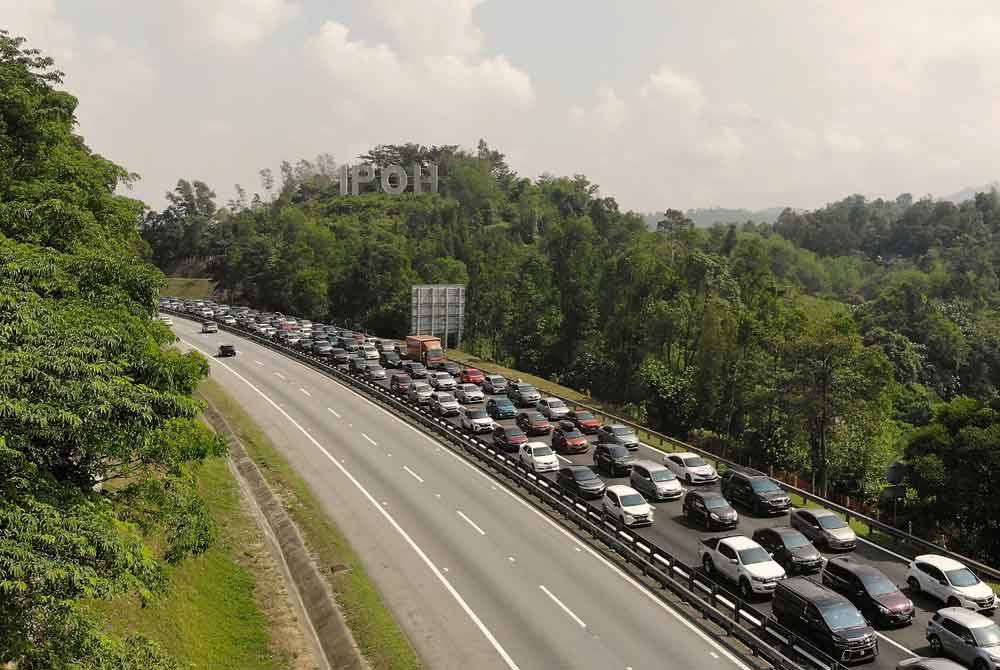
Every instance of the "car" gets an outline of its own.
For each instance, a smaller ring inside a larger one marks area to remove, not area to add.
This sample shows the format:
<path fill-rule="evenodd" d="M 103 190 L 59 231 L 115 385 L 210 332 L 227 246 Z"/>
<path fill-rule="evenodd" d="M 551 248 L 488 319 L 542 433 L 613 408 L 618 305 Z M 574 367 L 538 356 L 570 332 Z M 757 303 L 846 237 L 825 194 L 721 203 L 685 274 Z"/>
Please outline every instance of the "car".
<path fill-rule="evenodd" d="M 383 367 L 390 368 L 401 368 L 402 364 L 402 360 L 399 354 L 395 351 L 383 351 L 380 356 L 380 359 Z"/>
<path fill-rule="evenodd" d="M 556 471 L 559 467 L 559 463 L 556 455 L 549 446 L 541 442 L 527 442 L 520 446 L 519 451 L 519 459 L 522 464 L 535 472 L 541 472 Z"/>
<path fill-rule="evenodd" d="M 718 492 L 689 489 L 684 498 L 682 509 L 684 517 L 690 522 L 699 524 L 708 530 L 735 528 L 738 524 L 739 516 L 728 501 Z"/>
<path fill-rule="evenodd" d="M 223 357 L 236 356 L 237 352 L 234 345 L 230 344 L 221 344 L 218 348 L 218 357 Z"/>
<path fill-rule="evenodd" d="M 589 443 L 587 439 L 571 422 L 565 421 L 561 421 L 553 431 L 551 443 L 555 451 L 559 453 L 586 453 L 589 448 Z"/>
<path fill-rule="evenodd" d="M 683 495 L 684 490 L 676 476 L 664 466 L 651 460 L 638 460 L 633 463 L 629 476 L 630 485 L 650 500 L 657 501 L 676 500 Z"/>
<path fill-rule="evenodd" d="M 380 356 L 379 352 L 373 344 L 365 344 L 361 346 L 361 350 L 366 359 L 375 361 L 379 360 Z"/>
<path fill-rule="evenodd" d="M 413 381 L 409 385 L 406 396 L 409 401 L 415 404 L 422 405 L 429 404 L 431 399 L 432 390 L 428 383 Z"/>
<path fill-rule="evenodd" d="M 398 354 L 396 347 L 397 343 L 393 340 L 379 339 L 375 344 L 376 347 L 381 354 L 394 353 Z"/>
<path fill-rule="evenodd" d="M 327 341 L 314 341 L 311 348 L 314 355 L 325 358 L 329 357 L 334 347 Z"/>
<path fill-rule="evenodd" d="M 412 379 L 405 373 L 393 373 L 390 379 L 390 390 L 401 395 L 405 395 L 409 389 L 412 382 Z"/>
<path fill-rule="evenodd" d="M 599 443 L 615 444 L 619 444 L 626 447 L 631 451 L 636 451 L 639 447 L 639 440 L 633 429 L 621 424 L 602 425 L 597 431 L 597 439 Z"/>
<path fill-rule="evenodd" d="M 458 377 L 460 374 L 462 369 L 460 365 L 452 361 L 445 360 L 438 363 L 436 367 L 437 370 L 442 371 L 453 377 Z"/>
<path fill-rule="evenodd" d="M 710 576 L 719 576 L 738 585 L 740 594 L 744 600 L 750 600 L 754 595 L 769 594 L 775 590 L 779 581 L 786 578 L 785 571 L 770 555 L 767 551 L 756 542 L 744 536 L 734 535 L 714 538 L 699 538 L 698 551 L 703 570 Z"/>
<path fill-rule="evenodd" d="M 724 496 L 731 501 L 739 503 L 750 509 L 757 516 L 762 516 L 787 513 L 790 508 L 790 497 L 776 482 L 769 477 L 761 473 L 742 472 L 734 469 L 729 469 L 722 475 L 721 490 Z"/>
<path fill-rule="evenodd" d="M 1000 665 L 1000 625 L 985 616 L 957 607 L 946 607 L 937 611 L 930 620 L 925 634 L 933 654 L 950 657 L 975 670 L 996 670 Z"/>
<path fill-rule="evenodd" d="M 570 465 L 560 468 L 556 478 L 556 483 L 562 489 L 585 498 L 596 498 L 602 496 L 606 488 L 604 483 L 590 467 L 583 465 Z"/>
<path fill-rule="evenodd" d="M 819 509 L 793 509 L 790 514 L 789 522 L 792 527 L 799 530 L 818 546 L 824 547 L 828 550 L 853 550 L 857 544 L 856 534 L 842 518 L 830 511 Z"/>
<path fill-rule="evenodd" d="M 368 360 L 359 354 L 352 354 L 349 358 L 348 364 L 349 372 L 357 374 L 362 374 L 367 367 Z"/>
<path fill-rule="evenodd" d="M 965 666 L 944 658 L 928 658 L 927 657 L 910 657 L 900 660 L 896 665 L 896 670 L 965 670 Z"/>
<path fill-rule="evenodd" d="M 483 384 L 483 389 L 486 394 L 505 394 L 507 391 L 507 379 L 500 375 L 486 375 Z"/>
<path fill-rule="evenodd" d="M 635 459 L 624 446 L 613 444 L 597 444 L 593 451 L 594 466 L 597 471 L 605 471 L 610 477 L 621 476 L 627 476 Z"/>
<path fill-rule="evenodd" d="M 519 407 L 532 407 L 541 399 L 541 395 L 533 385 L 521 382 L 510 382 L 507 386 L 507 395 L 514 404 Z"/>
<path fill-rule="evenodd" d="M 517 411 L 515 407 L 507 397 L 497 397 L 488 399 L 486 405 L 486 409 L 489 415 L 495 420 L 514 418 L 516 417 Z"/>
<path fill-rule="evenodd" d="M 345 349 L 338 347 L 334 347 L 330 350 L 329 357 L 334 363 L 338 365 L 347 363 L 349 359 L 349 353 Z"/>
<path fill-rule="evenodd" d="M 570 410 L 561 399 L 553 397 L 547 397 L 539 400 L 536 405 L 536 409 L 547 418 L 551 420 L 557 420 L 566 416 Z"/>
<path fill-rule="evenodd" d="M 168 326 L 173 326 L 174 324 L 173 319 L 168 316 L 162 315 L 158 317 L 159 321 Z"/>
<path fill-rule="evenodd" d="M 883 626 L 897 626 L 910 624 L 915 616 L 914 605 L 887 576 L 874 566 L 861 563 L 848 556 L 837 556 L 827 561 L 820 576 L 823 585 L 843 595 L 855 605 L 869 621 L 873 621 Z"/>
<path fill-rule="evenodd" d="M 404 361 L 402 365 L 402 370 L 408 374 L 414 379 L 426 379 L 428 376 L 428 372 L 425 366 L 421 363 L 417 361 Z"/>
<path fill-rule="evenodd" d="M 485 382 L 485 376 L 482 371 L 474 368 L 463 368 L 460 373 L 460 381 L 463 383 L 468 383 L 478 385 L 483 385 Z"/>
<path fill-rule="evenodd" d="M 462 407 L 460 413 L 460 425 L 465 429 L 475 434 L 482 433 L 491 433 L 496 425 L 483 408 L 479 407 Z"/>
<path fill-rule="evenodd" d="M 203 333 L 218 333 L 218 327 L 216 323 L 207 321 L 202 324 L 201 331 Z"/>
<path fill-rule="evenodd" d="M 714 467 L 706 462 L 701 456 L 688 452 L 668 454 L 663 457 L 663 463 L 679 478 L 691 485 L 716 482 L 719 477 Z"/>
<path fill-rule="evenodd" d="M 387 376 L 386 370 L 376 363 L 370 362 L 369 363 L 364 372 L 365 378 L 370 381 L 374 381 L 385 380 Z"/>
<path fill-rule="evenodd" d="M 577 409 L 569 411 L 566 418 L 572 421 L 581 432 L 585 434 L 595 434 L 601 426 L 600 420 L 590 410 Z"/>
<path fill-rule="evenodd" d="M 820 571 L 825 561 L 820 553 L 804 534 L 788 525 L 778 527 L 760 528 L 754 531 L 752 539 L 764 547 L 789 574 L 806 574 Z"/>
<path fill-rule="evenodd" d="M 460 406 L 452 393 L 445 391 L 435 391 L 431 393 L 430 405 L 431 410 L 440 416 L 451 416 L 460 414 Z"/>
<path fill-rule="evenodd" d="M 439 371 L 429 373 L 428 378 L 428 383 L 436 390 L 447 391 L 451 391 L 455 389 L 456 385 L 454 378 L 446 372 Z"/>
<path fill-rule="evenodd" d="M 644 497 L 632 488 L 624 485 L 614 485 L 606 487 L 602 501 L 602 510 L 606 515 L 618 520 L 627 527 L 645 526 L 653 524 L 655 512 L 654 508 L 646 501 Z"/>
<path fill-rule="evenodd" d="M 878 636 L 854 605 L 843 596 L 804 577 L 792 577 L 779 581 L 772 595 L 772 619 L 804 638 L 837 661 L 843 663 L 869 661 L 878 656 Z"/>
<path fill-rule="evenodd" d="M 520 446 L 528 441 L 527 436 L 516 426 L 501 426 L 494 427 L 493 436 L 493 441 L 495 446 L 506 452 L 510 453 L 517 452 Z"/>
<path fill-rule="evenodd" d="M 473 383 L 462 383 L 457 386 L 455 392 L 456 397 L 462 404 L 475 403 L 479 403 L 484 401 L 485 397 L 481 389 Z"/>
<path fill-rule="evenodd" d="M 985 614 L 991 614 L 997 609 L 998 599 L 992 588 L 980 580 L 975 573 L 958 561 L 948 557 L 932 554 L 918 555 L 908 566 L 907 575 L 907 583 L 913 593 L 924 593 L 944 603 L 949 607 L 961 607 Z"/>
<path fill-rule="evenodd" d="M 237 321 L 235 317 L 228 315 L 224 315 L 220 320 L 220 322 L 228 326 L 237 326 Z"/>
<path fill-rule="evenodd" d="M 516 423 L 528 436 L 537 435 L 546 435 L 550 433 L 552 429 L 551 425 L 545 417 L 536 411 L 528 410 L 519 412 L 516 418 Z"/>

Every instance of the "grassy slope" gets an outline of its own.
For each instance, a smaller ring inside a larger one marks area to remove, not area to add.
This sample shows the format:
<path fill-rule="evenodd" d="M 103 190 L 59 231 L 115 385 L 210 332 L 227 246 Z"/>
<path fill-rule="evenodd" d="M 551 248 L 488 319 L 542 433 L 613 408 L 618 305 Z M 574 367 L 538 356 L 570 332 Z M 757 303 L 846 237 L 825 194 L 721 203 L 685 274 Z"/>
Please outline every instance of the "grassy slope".
<path fill-rule="evenodd" d="M 177 277 L 168 277 L 166 285 L 162 291 L 163 295 L 185 298 L 196 299 L 204 299 L 208 297 L 214 289 L 214 281 L 210 279 Z"/>
<path fill-rule="evenodd" d="M 421 666 L 416 654 L 366 573 L 362 562 L 312 494 L 306 484 L 243 409 L 212 380 L 206 380 L 199 393 L 222 413 L 260 469 L 268 483 L 281 498 L 319 564 L 326 566 L 346 566 L 347 570 L 336 572 L 324 571 L 355 638 L 372 670 L 415 670 Z"/>
<path fill-rule="evenodd" d="M 143 609 L 136 598 L 123 598 L 110 602 L 92 603 L 91 607 L 112 632 L 122 635 L 139 632 L 160 643 L 170 654 L 199 668 L 218 670 L 283 670 L 290 665 L 272 645 L 269 623 L 255 599 L 256 579 L 237 562 L 243 556 L 247 539 L 260 533 L 254 521 L 241 508 L 238 487 L 224 459 L 218 458 L 208 462 L 197 470 L 198 487 L 220 529 L 219 541 L 203 555 L 189 559 L 169 571 L 171 587 L 168 596 Z"/>

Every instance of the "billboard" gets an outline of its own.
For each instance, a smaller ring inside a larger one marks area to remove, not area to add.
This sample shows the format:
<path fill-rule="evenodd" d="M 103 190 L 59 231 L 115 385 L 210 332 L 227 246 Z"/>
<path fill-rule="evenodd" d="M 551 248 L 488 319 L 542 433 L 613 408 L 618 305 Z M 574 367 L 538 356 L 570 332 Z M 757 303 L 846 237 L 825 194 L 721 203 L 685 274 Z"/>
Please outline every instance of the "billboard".
<path fill-rule="evenodd" d="M 460 347 L 464 324 L 465 286 L 456 284 L 438 284 L 434 285 L 414 285 L 411 290 L 411 320 L 410 335 L 429 335 L 439 337 L 445 348 Z"/>

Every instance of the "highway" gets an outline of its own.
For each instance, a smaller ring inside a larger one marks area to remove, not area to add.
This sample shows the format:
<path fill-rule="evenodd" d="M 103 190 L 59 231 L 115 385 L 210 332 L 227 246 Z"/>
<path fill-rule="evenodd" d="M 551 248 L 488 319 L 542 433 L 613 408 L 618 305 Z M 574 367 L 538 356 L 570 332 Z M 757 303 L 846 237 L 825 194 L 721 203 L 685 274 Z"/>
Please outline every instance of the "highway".
<path fill-rule="evenodd" d="M 325 509 L 345 533 L 427 667 L 437 670 L 454 669 L 651 668 L 670 666 L 701 668 L 747 667 L 734 656 L 596 552 L 516 495 L 438 442 L 326 376 L 286 356 L 228 333 L 200 334 L 198 322 L 177 318 L 174 327 L 183 347 L 199 350 L 211 360 L 212 375 L 249 413 L 304 478 Z M 221 342 L 237 343 L 238 357 L 221 359 L 212 357 Z"/>

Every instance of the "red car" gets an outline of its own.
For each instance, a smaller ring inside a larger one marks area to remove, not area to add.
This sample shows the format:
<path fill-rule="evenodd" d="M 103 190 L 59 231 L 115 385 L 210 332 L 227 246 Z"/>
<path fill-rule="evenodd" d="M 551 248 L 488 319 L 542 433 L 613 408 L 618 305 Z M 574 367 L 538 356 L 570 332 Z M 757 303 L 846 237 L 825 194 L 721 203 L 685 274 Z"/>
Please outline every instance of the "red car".
<path fill-rule="evenodd" d="M 493 432 L 493 439 L 495 446 L 508 453 L 516 453 L 521 445 L 528 441 L 527 436 L 516 426 L 497 426 Z"/>
<path fill-rule="evenodd" d="M 461 383 L 470 383 L 475 384 L 478 386 L 482 386 L 485 382 L 485 378 L 484 373 L 480 370 L 472 368 L 466 368 L 462 370 L 460 375 L 461 379 Z"/>
<path fill-rule="evenodd" d="M 521 428 L 527 435 L 544 435 L 550 433 L 552 429 L 551 425 L 544 415 L 536 411 L 521 411 L 518 415 L 516 419 L 517 426 Z"/>
<path fill-rule="evenodd" d="M 589 443 L 587 439 L 576 427 L 571 421 L 562 421 L 557 428 L 553 431 L 552 442 L 552 446 L 557 452 L 566 453 L 583 453 L 587 451 L 589 447 Z"/>
<path fill-rule="evenodd" d="M 571 420 L 576 427 L 583 433 L 588 434 L 596 433 L 598 429 L 601 425 L 601 421 L 591 412 L 586 410 L 575 410 L 567 413 L 567 419 Z"/>

